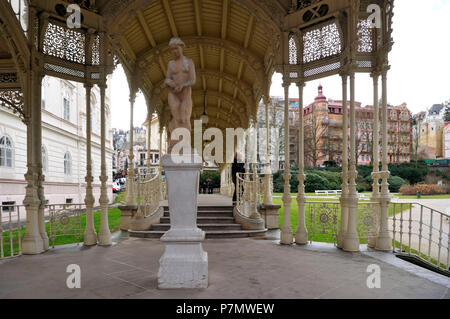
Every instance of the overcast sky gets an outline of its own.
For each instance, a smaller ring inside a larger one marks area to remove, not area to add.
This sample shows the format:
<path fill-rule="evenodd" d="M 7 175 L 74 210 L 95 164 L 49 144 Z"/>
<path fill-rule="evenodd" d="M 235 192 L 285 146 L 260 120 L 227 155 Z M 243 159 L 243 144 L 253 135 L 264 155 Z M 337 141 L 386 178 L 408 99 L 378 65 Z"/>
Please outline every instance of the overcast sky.
<path fill-rule="evenodd" d="M 450 0 L 395 0 L 393 36 L 395 42 L 390 55 L 390 61 L 391 69 L 388 74 L 388 100 L 390 104 L 398 105 L 405 102 L 410 110 L 415 113 L 425 110 L 435 104 L 450 100 Z M 120 65 L 114 73 L 110 84 L 112 88 L 112 127 L 128 130 L 129 126 L 129 91 L 125 75 Z M 341 99 L 341 81 L 339 76 L 333 76 L 324 79 L 308 82 L 304 90 L 305 105 L 311 103 L 316 95 L 318 85 L 322 84 L 325 97 L 333 99 Z M 365 105 L 373 103 L 372 80 L 368 74 L 357 74 L 356 79 L 356 100 Z M 139 127 L 145 121 L 147 114 L 144 98 L 140 95 L 137 99 L 135 104 L 134 125 Z M 275 74 L 272 82 L 271 95 L 284 96 L 283 89 L 281 85 L 281 74 Z M 292 85 L 290 91 L 290 97 L 298 98 L 298 91 L 296 86 Z"/>

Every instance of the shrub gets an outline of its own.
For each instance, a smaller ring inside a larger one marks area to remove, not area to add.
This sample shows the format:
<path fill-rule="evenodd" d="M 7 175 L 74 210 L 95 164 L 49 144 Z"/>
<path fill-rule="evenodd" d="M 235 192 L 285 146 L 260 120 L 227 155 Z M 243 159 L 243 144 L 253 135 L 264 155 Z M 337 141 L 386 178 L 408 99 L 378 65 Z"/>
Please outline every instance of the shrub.
<path fill-rule="evenodd" d="M 305 187 L 305 191 L 311 193 L 311 192 L 315 192 L 317 190 L 328 190 L 330 189 L 330 185 L 327 179 L 317 174 L 313 173 L 306 173 Z"/>
<path fill-rule="evenodd" d="M 391 192 L 395 193 L 399 192 L 400 188 L 407 183 L 406 182 L 406 181 L 400 177 L 398 176 L 391 176 L 388 180 L 390 193 Z"/>
<path fill-rule="evenodd" d="M 423 184 L 419 184 L 417 185 L 403 185 L 400 189 L 400 193 L 403 195 L 416 195 L 418 191 L 419 192 L 423 195 L 434 195 L 445 194 L 445 189 L 442 187 L 438 185 Z"/>
<path fill-rule="evenodd" d="M 314 171 L 310 171 L 310 173 L 316 174 L 324 178 L 328 181 L 329 185 L 328 191 L 329 190 L 339 190 L 341 189 L 342 181 L 341 174 L 339 173 L 326 170 L 312 170 Z"/>
<path fill-rule="evenodd" d="M 423 166 L 414 167 L 416 165 L 408 163 L 403 164 L 389 164 L 389 171 L 391 172 L 391 176 L 398 176 L 406 180 L 411 184 L 415 184 L 423 182 L 425 177 L 428 172 L 428 168 Z"/>

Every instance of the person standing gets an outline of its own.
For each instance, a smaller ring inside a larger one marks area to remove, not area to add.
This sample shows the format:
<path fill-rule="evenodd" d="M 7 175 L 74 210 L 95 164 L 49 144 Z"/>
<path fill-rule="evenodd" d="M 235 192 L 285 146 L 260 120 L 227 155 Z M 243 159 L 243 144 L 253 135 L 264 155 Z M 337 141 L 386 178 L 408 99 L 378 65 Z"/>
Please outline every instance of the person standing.
<path fill-rule="evenodd" d="M 239 173 L 245 173 L 245 163 L 240 153 L 236 153 L 232 166 L 232 181 L 234 185 L 234 190 L 233 197 L 232 202 L 233 200 L 233 206 L 236 205 L 237 197 L 237 191 L 236 174 Z"/>

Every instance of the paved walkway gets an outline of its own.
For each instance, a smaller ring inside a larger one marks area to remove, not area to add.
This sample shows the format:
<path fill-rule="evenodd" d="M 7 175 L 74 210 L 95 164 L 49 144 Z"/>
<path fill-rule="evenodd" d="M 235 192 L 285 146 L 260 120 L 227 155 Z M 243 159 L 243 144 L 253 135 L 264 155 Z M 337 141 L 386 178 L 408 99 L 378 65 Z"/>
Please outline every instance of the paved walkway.
<path fill-rule="evenodd" d="M 160 257 L 163 253 L 164 247 L 158 239 L 124 239 L 111 247 L 81 247 L 71 246 L 61 247 L 38 256 L 25 256 L 0 262 L 0 298 L 214 298 L 220 299 L 239 298 L 421 298 L 441 298 L 450 299 L 450 279 L 422 269 L 438 280 L 433 281 L 417 275 L 421 271 L 409 271 L 362 253 L 345 253 L 328 244 L 300 246 L 280 246 L 276 241 L 259 239 L 222 239 L 206 240 L 203 245 L 209 256 L 209 288 L 202 290 L 157 290 L 157 273 Z M 70 264 L 78 264 L 81 268 L 81 289 L 67 289 L 66 282 L 68 275 L 65 268 Z M 381 289 L 369 289 L 366 284 L 368 275 L 367 268 L 371 263 L 381 266 Z M 401 263 L 416 267 L 388 253 L 381 256 L 389 256 Z"/>
<path fill-rule="evenodd" d="M 413 205 L 411 211 L 411 217 L 410 214 L 409 205 L 404 205 L 405 212 L 396 215 L 395 228 L 395 239 L 400 242 L 414 249 L 419 250 L 427 255 L 429 250 L 432 258 L 439 260 L 443 263 L 448 263 L 449 257 L 448 251 L 450 238 L 449 237 L 450 226 L 449 225 L 449 219 L 436 212 L 431 214 L 432 209 L 438 212 L 445 213 L 450 207 L 450 199 L 400 199 L 394 203 L 416 203 L 420 205 Z M 421 210 L 422 212 L 422 237 L 419 236 L 420 230 Z M 389 223 L 390 229 L 394 229 L 394 221 L 390 218 Z M 430 243 L 430 224 L 432 225 L 431 238 L 431 246 Z M 440 239 L 441 220 L 442 219 L 442 236 Z M 400 237 L 400 230 L 404 231 Z M 411 235 L 411 239 L 408 234 L 411 230 Z M 441 245 L 439 250 L 439 241 L 441 241 Z M 420 204 L 424 206 L 422 211 Z M 431 223 L 431 215 L 433 215 L 433 219 Z M 400 219 L 404 219 L 402 223 Z"/>

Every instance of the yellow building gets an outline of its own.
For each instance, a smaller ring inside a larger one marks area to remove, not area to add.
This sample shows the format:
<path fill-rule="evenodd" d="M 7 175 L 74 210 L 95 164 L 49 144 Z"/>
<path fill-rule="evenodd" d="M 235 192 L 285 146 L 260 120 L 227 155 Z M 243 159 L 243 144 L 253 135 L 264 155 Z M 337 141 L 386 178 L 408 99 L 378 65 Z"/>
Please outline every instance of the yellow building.
<path fill-rule="evenodd" d="M 442 159 L 444 156 L 444 119 L 443 115 L 444 115 L 445 108 L 444 104 L 435 104 L 427 111 L 423 119 L 420 120 L 418 124 L 419 134 L 419 154 L 422 158 L 431 159 Z"/>

